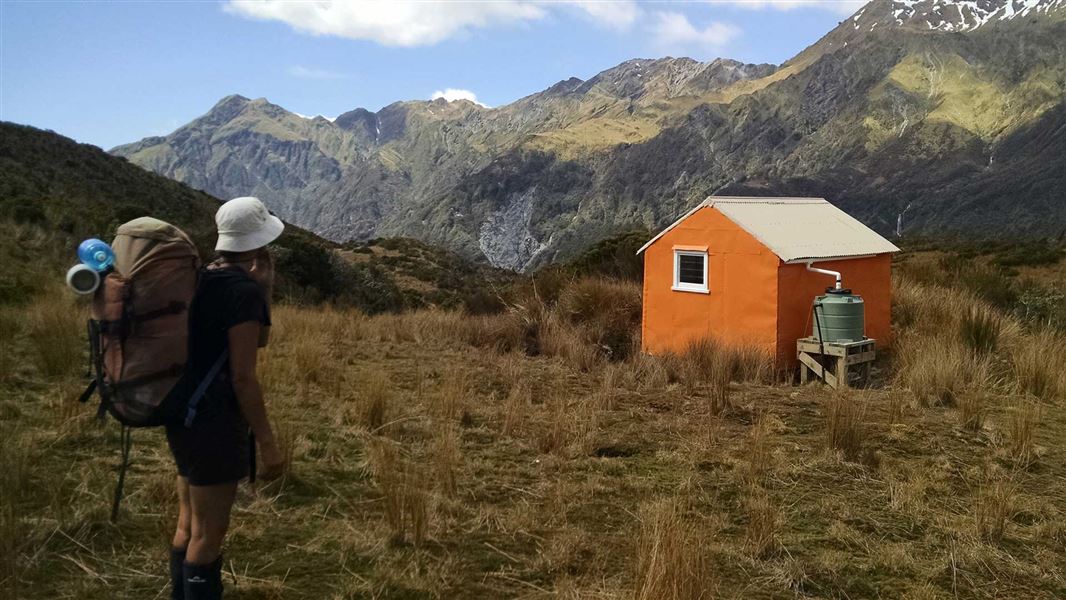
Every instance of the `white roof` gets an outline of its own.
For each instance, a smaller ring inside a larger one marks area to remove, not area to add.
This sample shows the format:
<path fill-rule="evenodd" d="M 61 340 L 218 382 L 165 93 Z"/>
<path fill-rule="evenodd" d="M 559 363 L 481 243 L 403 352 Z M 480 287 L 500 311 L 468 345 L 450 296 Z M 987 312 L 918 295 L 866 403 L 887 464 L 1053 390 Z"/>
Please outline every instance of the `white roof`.
<path fill-rule="evenodd" d="M 698 210 L 708 207 L 714 207 L 772 251 L 784 262 L 865 256 L 898 252 L 899 248 L 854 218 L 822 198 L 720 197 L 711 196 L 692 209 L 645 244 L 637 253 L 641 252 Z"/>

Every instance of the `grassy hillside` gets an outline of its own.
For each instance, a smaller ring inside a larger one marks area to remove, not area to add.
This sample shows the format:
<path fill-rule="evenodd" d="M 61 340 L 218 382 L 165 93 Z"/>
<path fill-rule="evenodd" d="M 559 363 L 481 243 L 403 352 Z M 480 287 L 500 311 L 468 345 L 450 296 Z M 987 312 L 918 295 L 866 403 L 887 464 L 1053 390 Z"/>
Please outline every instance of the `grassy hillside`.
<path fill-rule="evenodd" d="M 80 144 L 54 133 L 9 123 L 0 123 L 0 265 L 0 303 L 25 303 L 60 278 L 65 269 L 75 262 L 75 245 L 89 236 L 110 240 L 119 224 L 147 214 L 178 226 L 191 236 L 206 261 L 212 257 L 215 232 L 213 216 L 221 201 L 202 192 L 147 171 L 89 145 Z M 276 294 L 291 301 L 330 302 L 371 312 L 390 311 L 433 305 L 460 306 L 469 299 L 475 304 L 485 288 L 482 277 L 492 274 L 447 252 L 424 246 L 384 240 L 375 244 L 390 246 L 412 269 L 424 266 L 414 284 L 387 261 L 345 261 L 338 246 L 290 224 L 274 246 L 279 275 Z"/>
<path fill-rule="evenodd" d="M 369 317 L 350 310 L 277 306 L 275 336 L 261 363 L 266 395 L 289 461 L 288 476 L 272 485 L 242 486 L 226 551 L 227 598 L 778 598 L 1051 599 L 1066 596 L 1066 458 L 1059 441 L 1066 432 L 1066 336 L 1013 318 L 967 290 L 932 252 L 904 257 L 896 284 L 897 345 L 883 352 L 870 389 L 833 393 L 819 385 L 798 387 L 774 377 L 759 353 L 702 343 L 685 355 L 654 358 L 634 353 L 640 304 L 637 285 L 595 278 L 526 290 L 502 315 L 478 316 L 435 310 Z M 91 408 L 72 403 L 81 375 L 80 307 L 64 294 L 50 294 L 24 309 L 0 308 L 2 339 L 11 340 L 0 375 L 0 552 L 0 587 L 19 599 L 163 597 L 165 543 L 175 518 L 171 465 L 160 433 L 136 431 L 134 461 L 120 523 L 106 523 L 118 449 L 117 426 L 94 422 Z M 1049 278 L 1063 263 L 1031 267 L 1035 277 Z"/>

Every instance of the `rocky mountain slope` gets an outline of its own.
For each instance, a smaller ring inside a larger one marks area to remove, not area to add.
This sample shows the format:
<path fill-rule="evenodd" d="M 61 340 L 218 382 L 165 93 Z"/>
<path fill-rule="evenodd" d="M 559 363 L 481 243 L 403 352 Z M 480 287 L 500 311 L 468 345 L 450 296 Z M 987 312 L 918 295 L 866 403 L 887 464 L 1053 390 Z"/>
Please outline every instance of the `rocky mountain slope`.
<path fill-rule="evenodd" d="M 445 246 L 517 271 L 566 258 L 600 237 L 634 226 L 659 228 L 711 192 L 823 194 L 882 232 L 893 229 L 901 212 L 907 232 L 955 231 L 969 234 L 1058 235 L 1066 228 L 1066 153 L 1066 0 L 874 0 L 819 41 L 779 67 L 718 60 L 704 64 L 685 58 L 629 61 L 585 81 L 572 78 L 506 106 L 490 109 L 465 101 L 398 102 L 375 113 L 360 108 L 331 120 L 301 117 L 263 100 L 226 97 L 207 114 L 165 137 L 150 138 L 112 150 L 133 162 L 222 197 L 256 193 L 285 218 L 336 240 L 359 240 L 385 235 L 405 235 Z"/>

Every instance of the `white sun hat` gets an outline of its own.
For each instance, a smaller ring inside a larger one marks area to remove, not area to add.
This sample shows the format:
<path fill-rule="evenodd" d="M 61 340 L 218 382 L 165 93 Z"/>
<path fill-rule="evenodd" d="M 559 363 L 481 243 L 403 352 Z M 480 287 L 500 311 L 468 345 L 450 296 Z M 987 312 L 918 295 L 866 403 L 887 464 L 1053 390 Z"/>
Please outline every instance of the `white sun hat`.
<path fill-rule="evenodd" d="M 284 223 L 275 216 L 271 214 L 259 199 L 254 197 L 239 197 L 226 202 L 217 210 L 215 218 L 218 231 L 218 238 L 215 249 L 224 252 L 243 252 L 263 247 L 278 238 L 284 229 Z"/>

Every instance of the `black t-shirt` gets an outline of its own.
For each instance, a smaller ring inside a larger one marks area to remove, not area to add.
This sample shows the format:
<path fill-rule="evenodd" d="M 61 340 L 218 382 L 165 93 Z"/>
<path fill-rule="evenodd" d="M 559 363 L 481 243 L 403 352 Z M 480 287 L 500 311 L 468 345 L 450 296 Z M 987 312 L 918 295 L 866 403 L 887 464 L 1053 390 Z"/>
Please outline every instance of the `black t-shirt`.
<path fill-rule="evenodd" d="M 183 379 L 184 389 L 191 394 L 207 374 L 223 351 L 228 348 L 228 332 L 233 326 L 253 320 L 267 326 L 271 324 L 268 304 L 261 287 L 240 268 L 224 268 L 202 271 L 189 313 L 189 354 Z M 221 413 L 237 408 L 236 397 L 230 382 L 228 360 L 197 406 L 197 420 L 214 418 Z"/>

